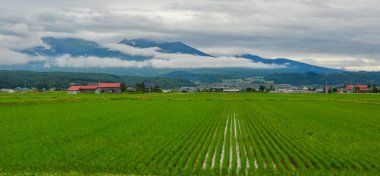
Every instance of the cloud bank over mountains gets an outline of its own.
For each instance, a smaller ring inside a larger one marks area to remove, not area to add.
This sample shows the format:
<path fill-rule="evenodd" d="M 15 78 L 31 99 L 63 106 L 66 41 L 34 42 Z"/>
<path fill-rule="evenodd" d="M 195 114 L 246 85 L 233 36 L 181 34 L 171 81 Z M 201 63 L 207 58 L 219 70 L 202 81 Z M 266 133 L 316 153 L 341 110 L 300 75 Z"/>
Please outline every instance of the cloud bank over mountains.
<path fill-rule="evenodd" d="M 175 53 L 165 53 L 159 52 L 160 48 L 155 47 L 147 48 L 139 48 L 121 44 L 106 44 L 98 46 L 111 51 L 116 51 L 130 55 L 137 56 L 147 56 L 149 59 L 139 60 L 127 60 L 116 57 L 107 57 L 87 56 L 87 54 L 78 56 L 73 56 L 69 54 L 63 54 L 56 56 L 49 56 L 37 54 L 35 55 L 28 55 L 24 53 L 8 49 L 0 49 L 0 51 L 4 57 L 0 57 L 0 65 L 29 65 L 37 63 L 42 65 L 46 68 L 54 67 L 71 68 L 132 68 L 130 67 L 141 68 L 145 67 L 152 68 L 228 68 L 263 68 L 267 69 L 276 68 L 280 68 L 287 67 L 284 65 L 270 64 L 258 63 L 248 59 L 233 57 L 221 57 L 201 56 L 189 54 Z M 44 44 L 48 50 L 50 46 Z"/>
<path fill-rule="evenodd" d="M 280 0 L 267 1 L 263 0 L 240 0 L 236 1 L 214 0 L 174 1 L 176 0 L 148 1 L 113 0 L 109 1 L 91 0 L 75 1 L 71 0 L 63 1 L 37 0 L 3 0 L 0 9 L 2 13 L 0 17 L 0 64 L 4 65 L 13 63 L 22 64 L 30 60 L 34 61 L 49 60 L 49 58 L 24 58 L 11 51 L 44 45 L 40 39 L 45 36 L 82 38 L 96 41 L 104 46 L 113 43 L 125 38 L 145 38 L 169 41 L 182 41 L 213 55 L 220 56 L 232 56 L 236 54 L 251 53 L 271 57 L 285 57 L 323 66 L 359 70 L 380 70 L 380 22 L 380 1 L 374 0 L 323 0 L 319 1 L 309 0 L 284 1 Z M 234 65 L 247 65 L 245 60 L 238 60 L 229 57 L 220 59 L 221 63 L 216 63 L 211 57 L 203 64 L 230 65 L 232 61 L 239 61 Z M 158 57 L 156 64 L 175 64 L 171 58 L 169 62 Z M 141 51 L 130 48 L 129 54 Z M 146 54 L 154 54 L 155 49 L 150 49 Z M 17 59 L 7 59 L 15 56 Z M 117 47 L 111 44 L 110 48 Z"/>

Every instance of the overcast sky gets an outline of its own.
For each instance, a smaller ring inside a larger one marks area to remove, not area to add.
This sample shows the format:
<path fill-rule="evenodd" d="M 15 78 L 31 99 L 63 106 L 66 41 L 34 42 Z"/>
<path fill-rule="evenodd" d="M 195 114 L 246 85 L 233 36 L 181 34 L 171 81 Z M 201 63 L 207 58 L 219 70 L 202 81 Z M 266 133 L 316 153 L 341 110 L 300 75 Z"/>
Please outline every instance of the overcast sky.
<path fill-rule="evenodd" d="M 374 0 L 220 0 L 193 0 L 189 1 L 169 0 L 151 1 L 141 0 L 137 1 L 127 0 L 64 0 L 1 0 L 0 13 L 0 52 L 0 57 L 6 57 L 8 49 L 18 49 L 41 45 L 40 38 L 44 36 L 69 37 L 78 37 L 93 40 L 103 44 L 115 43 L 125 38 L 144 38 L 168 41 L 181 41 L 201 50 L 219 56 L 232 56 L 236 54 L 249 53 L 271 58 L 283 57 L 323 66 L 353 70 L 373 70 L 380 71 L 380 0 Z"/>

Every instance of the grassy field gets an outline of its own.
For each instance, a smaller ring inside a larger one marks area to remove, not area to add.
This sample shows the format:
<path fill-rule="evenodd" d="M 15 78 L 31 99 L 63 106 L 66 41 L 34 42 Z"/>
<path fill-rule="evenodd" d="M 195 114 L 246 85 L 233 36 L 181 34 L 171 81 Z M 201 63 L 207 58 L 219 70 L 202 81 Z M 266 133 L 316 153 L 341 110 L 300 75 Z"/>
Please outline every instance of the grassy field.
<path fill-rule="evenodd" d="M 67 95 L 63 93 L 20 93 L 16 94 L 0 94 L 0 174 L 73 174 L 136 174 L 159 175 L 294 175 L 380 175 L 380 95 L 360 94 L 334 95 L 312 94 L 246 94 L 242 93 L 224 94 L 132 94 L 110 95 Z"/>

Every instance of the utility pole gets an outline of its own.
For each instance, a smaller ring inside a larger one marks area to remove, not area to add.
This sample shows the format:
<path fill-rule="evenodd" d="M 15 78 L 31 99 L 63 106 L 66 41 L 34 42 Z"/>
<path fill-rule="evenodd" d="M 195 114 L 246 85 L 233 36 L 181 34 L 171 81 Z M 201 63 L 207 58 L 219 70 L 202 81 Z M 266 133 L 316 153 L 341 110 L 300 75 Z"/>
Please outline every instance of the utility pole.
<path fill-rule="evenodd" d="M 327 80 L 326 78 L 325 85 L 325 94 L 329 93 L 328 92 L 327 87 Z"/>

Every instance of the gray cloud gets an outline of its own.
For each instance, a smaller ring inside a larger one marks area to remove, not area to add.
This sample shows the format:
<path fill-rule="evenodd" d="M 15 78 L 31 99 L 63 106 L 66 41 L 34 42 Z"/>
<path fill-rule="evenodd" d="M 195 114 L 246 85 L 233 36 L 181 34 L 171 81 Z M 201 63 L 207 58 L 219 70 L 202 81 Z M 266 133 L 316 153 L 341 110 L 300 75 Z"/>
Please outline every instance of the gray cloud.
<path fill-rule="evenodd" d="M 38 57 L 30 57 L 26 55 L 16 52 L 12 50 L 0 48 L 0 52 L 2 57 L 0 57 L 0 65 L 20 65 L 27 64 L 31 62 L 40 61 L 44 61 L 45 59 L 46 58 Z"/>
<path fill-rule="evenodd" d="M 35 62 L 42 63 L 44 67 L 48 68 L 52 67 L 75 68 L 129 68 L 133 67 L 140 68 L 146 67 L 157 68 L 232 68 L 236 67 L 243 68 L 264 68 L 268 69 L 277 68 L 282 68 L 287 66 L 271 64 L 255 63 L 248 59 L 232 57 L 217 57 L 199 56 L 187 54 L 159 53 L 157 48 L 136 48 L 119 44 L 107 44 L 103 46 L 109 48 L 109 49 L 118 51 L 132 55 L 138 55 L 151 56 L 151 59 L 140 61 L 135 61 L 123 60 L 118 58 L 114 58 L 87 56 L 73 57 L 68 54 L 56 57 L 34 56 L 30 56 L 9 50 L 5 49 L 0 49 L 6 59 L 0 59 L 0 65 L 15 65 L 30 64 Z"/>
<path fill-rule="evenodd" d="M 68 55 L 64 55 L 59 57 L 45 59 L 44 66 L 47 67 L 55 67 L 78 68 L 126 68 L 135 67 L 140 68 L 144 67 L 161 68 L 232 68 L 236 67 L 245 68 L 281 68 L 286 66 L 274 65 L 269 65 L 261 63 L 254 63 L 247 59 L 243 59 L 232 57 L 224 57 L 218 58 L 206 57 L 202 57 L 187 55 L 168 54 L 162 56 L 153 58 L 148 60 L 140 61 L 131 61 L 123 60 L 116 58 L 111 58 L 87 57 L 72 57 Z"/>
<path fill-rule="evenodd" d="M 140 37 L 174 41 L 182 41 L 217 55 L 231 55 L 241 53 L 251 53 L 269 57 L 287 57 L 293 59 L 310 62 L 323 66 L 360 70 L 364 69 L 379 70 L 380 49 L 380 1 L 376 0 L 297 0 L 293 1 L 275 0 L 241 0 L 237 1 L 217 0 L 210 0 L 176 1 L 172 0 L 154 1 L 135 1 L 115 0 L 111 1 L 91 0 L 76 1 L 22 0 L 3 0 L 0 9 L 2 13 L 0 17 L 0 48 L 7 49 L 23 48 L 35 45 L 41 45 L 39 38 L 43 36 L 76 37 L 94 40 L 104 44 L 112 42 L 117 42 L 124 38 L 136 38 Z M 368 63 L 368 59 L 375 62 Z"/>

